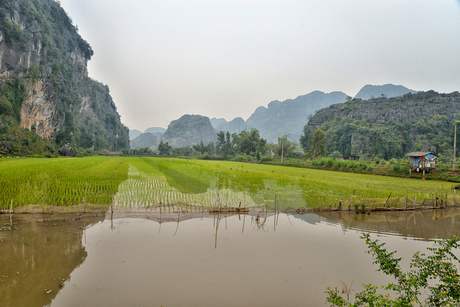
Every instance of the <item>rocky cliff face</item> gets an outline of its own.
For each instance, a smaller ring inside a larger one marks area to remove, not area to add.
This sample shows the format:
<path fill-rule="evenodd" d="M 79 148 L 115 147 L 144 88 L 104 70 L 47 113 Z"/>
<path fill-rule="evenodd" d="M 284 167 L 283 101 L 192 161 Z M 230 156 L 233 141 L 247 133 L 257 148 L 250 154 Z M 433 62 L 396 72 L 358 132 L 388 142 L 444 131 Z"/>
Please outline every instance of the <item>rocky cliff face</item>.
<path fill-rule="evenodd" d="M 0 85 L 4 85 L 0 96 L 6 101 L 11 96 L 5 89 L 5 84 L 15 79 L 22 89 L 23 99 L 20 104 L 16 123 L 22 127 L 34 131 L 43 138 L 52 139 L 59 145 L 70 143 L 86 148 L 107 149 L 118 150 L 129 147 L 128 129 L 122 125 L 114 103 L 109 93 L 108 87 L 89 78 L 87 68 L 87 61 L 91 58 L 93 51 L 87 42 L 81 38 L 71 20 L 57 2 L 52 0 L 2 0 L 0 7 L 1 30 L 0 35 Z M 0 121 L 5 122 L 10 126 L 15 124 L 8 117 L 8 111 L 1 112 L 0 108 Z M 14 113 L 14 104 L 10 113 Z"/>
<path fill-rule="evenodd" d="M 202 141 L 205 144 L 217 141 L 217 132 L 212 126 L 208 117 L 197 115 L 183 115 L 180 119 L 172 121 L 163 135 L 162 140 L 169 143 L 173 147 L 179 147 L 190 146 L 198 144 Z"/>
<path fill-rule="evenodd" d="M 349 102 L 331 105 L 330 107 L 319 110 L 309 121 L 310 126 L 318 127 L 330 119 L 341 117 L 345 117 L 356 120 L 366 120 L 372 123 L 382 123 L 392 122 L 396 124 L 415 123 L 425 117 L 431 117 L 437 115 L 442 115 L 452 120 L 458 118 L 460 111 L 460 94 L 457 92 L 450 94 L 441 94 L 431 91 L 414 94 L 409 93 L 405 95 L 388 99 L 381 97 L 368 100 L 354 99 Z"/>

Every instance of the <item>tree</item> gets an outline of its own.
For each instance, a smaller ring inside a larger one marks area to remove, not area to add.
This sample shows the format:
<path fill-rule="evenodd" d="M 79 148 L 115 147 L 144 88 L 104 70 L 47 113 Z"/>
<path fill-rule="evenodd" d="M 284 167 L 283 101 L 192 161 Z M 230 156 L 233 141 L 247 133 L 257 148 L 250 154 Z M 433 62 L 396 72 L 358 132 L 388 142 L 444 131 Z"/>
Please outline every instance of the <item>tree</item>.
<path fill-rule="evenodd" d="M 212 155 L 215 147 L 213 142 L 211 142 L 206 145 L 202 142 L 204 141 L 200 141 L 200 143 L 195 145 L 193 145 L 193 149 L 198 152 L 202 155 L 207 152 L 208 154 Z"/>
<path fill-rule="evenodd" d="M 229 132 L 227 131 L 225 135 L 224 131 L 220 131 L 217 135 L 217 148 L 221 153 L 224 157 L 226 157 L 232 154 L 233 149 L 233 145 L 231 140 L 231 136 Z"/>
<path fill-rule="evenodd" d="M 308 154 L 312 157 L 324 157 L 326 154 L 326 141 L 327 139 L 326 134 L 327 133 L 322 130 L 318 128 L 318 129 L 314 131 L 313 135 L 310 141 Z"/>
<path fill-rule="evenodd" d="M 305 153 L 307 153 L 309 149 L 309 146 L 312 135 L 312 133 L 308 127 L 308 125 L 305 125 L 303 129 L 304 129 L 304 133 L 301 136 L 299 140 L 300 145 L 303 149 Z"/>
<path fill-rule="evenodd" d="M 289 140 L 287 136 L 285 135 L 286 136 L 278 137 L 278 144 L 276 148 L 276 152 L 281 158 L 281 162 L 283 162 L 283 158 L 286 157 L 290 157 L 297 147 L 297 145 Z"/>
<path fill-rule="evenodd" d="M 204 145 L 203 141 L 200 141 L 200 143 L 195 145 L 193 145 L 193 149 L 198 152 L 202 155 L 206 152 L 207 152 L 207 148 L 205 144 Z"/>
<path fill-rule="evenodd" d="M 160 141 L 160 144 L 158 146 L 158 150 L 160 155 L 170 155 L 172 150 L 172 148 L 169 144 L 168 142 L 164 143 L 162 142 L 164 141 Z"/>
<path fill-rule="evenodd" d="M 245 130 L 240 132 L 238 135 L 233 134 L 233 141 L 236 145 L 239 152 L 249 155 L 255 155 L 259 149 L 259 153 L 265 152 L 266 148 L 265 147 L 266 143 L 266 139 L 260 138 L 259 130 L 253 128 L 249 131 Z"/>

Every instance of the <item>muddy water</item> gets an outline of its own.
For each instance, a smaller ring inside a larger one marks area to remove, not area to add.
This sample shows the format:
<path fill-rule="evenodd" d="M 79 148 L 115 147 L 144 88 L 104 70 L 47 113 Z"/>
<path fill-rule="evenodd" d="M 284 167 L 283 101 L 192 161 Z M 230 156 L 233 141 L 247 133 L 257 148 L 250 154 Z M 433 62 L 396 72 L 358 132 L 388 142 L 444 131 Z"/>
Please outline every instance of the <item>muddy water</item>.
<path fill-rule="evenodd" d="M 0 306 L 324 306 L 326 286 L 341 287 L 341 281 L 352 284 L 353 292 L 360 291 L 362 283 L 385 284 L 391 280 L 376 270 L 363 242 L 359 237 L 362 229 L 372 232 L 405 259 L 403 265 L 407 265 L 412 253 L 432 245 L 426 240 L 460 234 L 460 210 L 432 211 L 408 215 L 359 215 L 338 213 L 294 215 L 284 214 L 225 216 L 218 217 L 201 213 L 176 214 L 132 213 L 109 215 L 102 217 L 16 215 L 11 219 L 7 216 L 0 216 Z"/>

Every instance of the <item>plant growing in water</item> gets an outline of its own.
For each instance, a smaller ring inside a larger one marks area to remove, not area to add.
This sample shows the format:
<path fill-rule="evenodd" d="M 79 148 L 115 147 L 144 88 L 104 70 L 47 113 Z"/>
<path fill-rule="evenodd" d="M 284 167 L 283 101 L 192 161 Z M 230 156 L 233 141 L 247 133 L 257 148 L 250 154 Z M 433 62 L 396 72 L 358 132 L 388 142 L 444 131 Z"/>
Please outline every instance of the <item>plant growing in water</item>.
<path fill-rule="evenodd" d="M 459 306 L 460 302 L 460 276 L 456 266 L 453 262 L 459 263 L 459 259 L 455 256 L 452 250 L 459 247 L 460 238 L 454 236 L 450 238 L 434 242 L 435 246 L 427 249 L 431 251 L 431 255 L 427 256 L 418 252 L 414 254 L 410 265 L 413 269 L 407 272 L 402 271 L 399 264 L 401 258 L 394 258 L 395 252 L 388 252 L 384 247 L 385 243 L 381 243 L 377 240 L 371 240 L 369 233 L 363 234 L 361 238 L 365 239 L 369 249 L 368 253 L 374 256 L 374 263 L 379 265 L 379 270 L 395 278 L 396 282 L 381 288 L 392 291 L 397 294 L 397 297 L 392 299 L 389 294 L 384 295 L 377 293 L 378 287 L 372 284 L 364 285 L 364 289 L 361 293 L 356 293 L 354 304 L 348 299 L 341 297 L 337 289 L 328 288 L 326 292 L 328 295 L 326 301 L 334 306 L 346 306 L 350 307 L 367 306 L 399 306 L 403 307 L 410 306 Z M 420 299 L 421 290 L 424 290 L 428 296 L 423 302 Z M 436 282 L 434 286 L 428 281 L 432 280 Z"/>

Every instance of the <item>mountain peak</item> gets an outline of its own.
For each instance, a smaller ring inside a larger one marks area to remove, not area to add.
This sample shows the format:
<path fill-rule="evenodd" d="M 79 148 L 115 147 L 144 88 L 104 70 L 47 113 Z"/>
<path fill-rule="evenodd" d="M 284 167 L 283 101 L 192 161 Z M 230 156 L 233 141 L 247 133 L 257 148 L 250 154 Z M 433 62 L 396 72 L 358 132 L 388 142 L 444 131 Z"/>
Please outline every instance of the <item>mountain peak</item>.
<path fill-rule="evenodd" d="M 365 100 L 378 97 L 384 96 L 388 98 L 394 97 L 401 96 L 408 93 L 417 93 L 417 92 L 401 85 L 388 84 L 382 85 L 375 85 L 367 84 L 356 94 L 355 98 L 359 98 Z"/>

